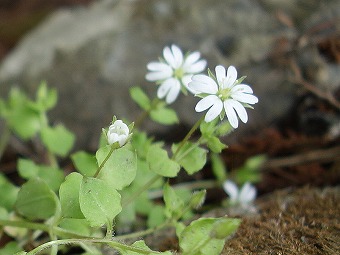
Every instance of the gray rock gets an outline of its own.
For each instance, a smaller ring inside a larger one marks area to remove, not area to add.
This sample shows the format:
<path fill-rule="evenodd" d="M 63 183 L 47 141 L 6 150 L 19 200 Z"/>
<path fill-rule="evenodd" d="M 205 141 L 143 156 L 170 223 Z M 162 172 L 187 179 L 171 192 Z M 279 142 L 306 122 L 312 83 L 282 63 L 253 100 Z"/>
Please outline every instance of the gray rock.
<path fill-rule="evenodd" d="M 129 98 L 128 90 L 131 86 L 139 85 L 146 89 L 150 95 L 155 96 L 156 86 L 145 81 L 146 65 L 149 61 L 156 60 L 161 54 L 163 46 L 174 43 L 183 49 L 192 51 L 199 50 L 208 61 L 211 70 L 218 64 L 234 65 L 238 68 L 239 74 L 248 76 L 246 82 L 252 85 L 260 101 L 253 111 L 249 112 L 250 122 L 240 127 L 233 137 L 245 132 L 264 127 L 284 114 L 290 107 L 294 99 L 295 91 L 287 81 L 286 71 L 279 66 L 272 65 L 268 59 L 279 38 L 294 39 L 297 35 L 295 28 L 287 28 L 278 21 L 273 14 L 276 8 L 269 1 L 237 0 L 194 0 L 180 1 L 155 0 L 121 1 L 108 0 L 97 2 L 88 8 L 66 9 L 57 11 L 24 38 L 14 51 L 0 65 L 0 80 L 1 96 L 6 96 L 11 86 L 16 85 L 33 95 L 41 80 L 46 80 L 51 87 L 57 87 L 59 94 L 59 104 L 50 114 L 53 122 L 62 122 L 77 134 L 78 144 L 91 148 L 95 148 L 101 128 L 108 125 L 113 115 L 133 120 L 138 116 L 139 110 Z M 177 110 L 184 123 L 191 125 L 201 116 L 194 112 L 194 105 L 198 100 L 191 96 L 180 96 L 173 106 Z M 152 132 L 166 132 L 167 130 L 149 122 L 144 126 Z M 315 12 L 317 7 L 309 11 Z"/>

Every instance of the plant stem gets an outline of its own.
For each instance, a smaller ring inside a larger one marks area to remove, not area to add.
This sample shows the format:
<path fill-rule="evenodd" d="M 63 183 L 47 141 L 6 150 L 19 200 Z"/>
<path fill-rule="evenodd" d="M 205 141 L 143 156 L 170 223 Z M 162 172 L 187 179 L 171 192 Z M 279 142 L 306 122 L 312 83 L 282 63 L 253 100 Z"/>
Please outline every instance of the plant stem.
<path fill-rule="evenodd" d="M 172 226 L 171 222 L 169 221 L 167 221 L 162 224 L 156 227 L 155 227 L 140 231 L 128 234 L 114 237 L 114 239 L 118 240 L 122 240 L 135 238 L 139 238 L 147 235 L 163 228 Z"/>
<path fill-rule="evenodd" d="M 105 244 L 109 245 L 109 246 L 117 249 L 126 250 L 140 254 L 160 254 L 159 252 L 141 249 L 141 248 L 134 247 L 120 243 L 116 241 L 101 239 L 63 239 L 65 240 L 60 240 L 52 241 L 42 244 L 26 254 L 27 255 L 33 255 L 37 254 L 46 249 L 54 245 L 70 245 L 75 244 L 80 245 L 84 243 L 90 243 Z"/>
<path fill-rule="evenodd" d="M 173 153 L 172 159 L 175 160 L 177 155 L 181 149 L 190 138 L 191 136 L 196 130 L 200 125 L 204 119 L 204 116 L 202 116 L 194 125 L 189 131 L 182 141 L 181 142 L 178 147 L 174 154 Z"/>
<path fill-rule="evenodd" d="M 154 98 L 153 101 L 152 101 L 149 109 L 142 112 L 139 116 L 135 122 L 135 123 L 134 127 L 137 128 L 141 126 L 141 125 L 144 121 L 149 115 L 152 110 L 156 108 L 157 105 L 161 102 L 158 98 Z"/>
<path fill-rule="evenodd" d="M 99 174 L 101 170 L 105 164 L 112 154 L 115 149 L 117 149 L 117 147 L 116 143 L 113 143 L 111 146 L 111 148 L 108 154 L 98 168 L 96 172 L 93 177 L 96 178 Z"/>
<path fill-rule="evenodd" d="M 176 190 L 176 189 L 180 189 L 185 188 L 190 190 L 201 189 L 207 189 L 217 187 L 219 186 L 217 181 L 215 180 L 202 180 L 204 181 L 199 181 L 183 183 L 172 185 L 172 188 Z M 149 198 L 154 199 L 155 199 L 159 198 L 163 196 L 163 190 L 161 189 L 157 190 L 151 191 L 149 193 Z"/>
<path fill-rule="evenodd" d="M 125 201 L 123 201 L 122 205 L 123 209 L 125 207 L 133 201 L 142 193 L 150 188 L 150 186 L 161 178 L 163 177 L 161 175 L 157 175 L 152 178 L 146 183 L 135 193 L 129 199 Z"/>

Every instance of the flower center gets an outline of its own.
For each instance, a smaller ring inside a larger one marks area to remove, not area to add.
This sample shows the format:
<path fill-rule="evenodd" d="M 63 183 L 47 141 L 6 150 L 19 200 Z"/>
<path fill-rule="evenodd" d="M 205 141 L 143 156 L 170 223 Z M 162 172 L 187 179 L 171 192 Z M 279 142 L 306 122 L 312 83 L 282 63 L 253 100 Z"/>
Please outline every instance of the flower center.
<path fill-rule="evenodd" d="M 174 70 L 174 74 L 175 78 L 180 79 L 183 77 L 184 73 L 183 69 L 180 67 Z"/>
<path fill-rule="evenodd" d="M 223 101 L 224 101 L 230 98 L 231 94 L 231 90 L 228 88 L 220 90 L 219 90 L 217 94 L 218 97 Z"/>

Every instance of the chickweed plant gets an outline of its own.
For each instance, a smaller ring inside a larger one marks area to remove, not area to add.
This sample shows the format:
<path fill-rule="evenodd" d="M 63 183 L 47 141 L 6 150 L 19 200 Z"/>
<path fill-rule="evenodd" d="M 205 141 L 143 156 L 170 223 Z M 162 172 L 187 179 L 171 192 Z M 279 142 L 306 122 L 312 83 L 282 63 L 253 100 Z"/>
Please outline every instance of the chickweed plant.
<path fill-rule="evenodd" d="M 226 239 L 236 231 L 240 223 L 240 219 L 224 217 L 216 218 L 200 218 L 188 224 L 196 209 L 204 204 L 207 184 L 171 186 L 169 179 L 177 177 L 180 171 L 184 171 L 190 176 L 203 169 L 209 156 L 217 179 L 212 185 L 223 187 L 232 195 L 230 200 L 234 201 L 238 198 L 236 189 L 231 183 L 225 183 L 227 177 L 219 155 L 226 146 L 220 139 L 239 126 L 238 118 L 245 124 L 249 118 L 245 109 L 258 102 L 250 86 L 243 84 L 244 77 L 237 79 L 236 67 L 230 66 L 227 70 L 219 64 L 215 69 L 215 75 L 208 69 L 208 75 L 202 74 L 207 64 L 198 52 L 183 54 L 179 47 L 173 45 L 163 49 L 163 58 L 147 65 L 146 79 L 159 85 L 156 98 L 152 99 L 139 87 L 133 87 L 130 91 L 131 97 L 142 110 L 135 122 L 123 121 L 114 116 L 111 124 L 103 129 L 98 149 L 94 154 L 84 151 L 70 153 L 76 136 L 61 124 L 51 126 L 46 113 L 57 104 L 57 91 L 48 87 L 43 81 L 37 91 L 35 100 L 31 100 L 20 90 L 12 88 L 7 100 L 0 99 L 0 115 L 4 124 L 0 145 L 0 160 L 12 134 L 25 141 L 33 140 L 42 146 L 47 156 L 43 162 L 28 158 L 19 158 L 17 165 L 18 174 L 25 181 L 21 187 L 16 186 L 1 173 L 0 178 L 0 234 L 5 234 L 13 238 L 6 246 L 0 249 L 0 254 L 12 254 L 23 255 L 48 254 L 55 255 L 60 251 L 67 252 L 70 246 L 80 246 L 83 251 L 82 255 L 103 255 L 102 246 L 108 247 L 123 255 L 152 254 L 174 254 L 174 251 L 152 251 L 141 238 L 147 235 L 166 228 L 175 228 L 179 243 L 179 253 L 185 255 L 216 255 L 221 253 Z M 192 127 L 182 141 L 166 147 L 164 142 L 156 141 L 141 129 L 142 122 L 148 117 L 161 125 L 171 125 L 180 123 L 176 113 L 170 106 L 179 96 L 181 91 L 184 95 L 191 94 L 201 98 L 194 109 L 198 112 L 208 111 Z M 72 161 L 75 170 L 65 176 L 65 172 L 60 166 L 60 160 L 69 157 Z M 255 190 L 247 188 L 241 192 L 242 202 L 251 201 L 255 196 Z M 136 222 L 140 221 L 141 216 L 146 219 L 142 229 Z M 154 199 L 157 192 L 163 198 L 163 202 Z M 143 230 L 129 231 L 135 227 Z M 242 194 L 249 189 L 251 194 Z M 191 137 L 195 131 L 199 136 Z M 243 184 L 249 180 L 243 178 Z"/>

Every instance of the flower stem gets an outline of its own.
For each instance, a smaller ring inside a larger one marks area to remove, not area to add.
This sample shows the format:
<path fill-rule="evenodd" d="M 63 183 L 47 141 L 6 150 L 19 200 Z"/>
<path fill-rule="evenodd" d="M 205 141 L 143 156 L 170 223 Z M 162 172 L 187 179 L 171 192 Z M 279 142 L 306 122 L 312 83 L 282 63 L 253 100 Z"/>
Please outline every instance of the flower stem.
<path fill-rule="evenodd" d="M 172 159 L 175 160 L 176 158 L 176 157 L 181 149 L 190 138 L 192 135 L 200 125 L 204 119 L 204 116 L 202 116 L 194 125 L 189 131 L 182 141 L 181 142 L 178 147 L 174 154 L 173 153 Z"/>
<path fill-rule="evenodd" d="M 42 244 L 26 254 L 27 255 L 33 255 L 37 254 L 50 247 L 54 245 L 70 245 L 75 244 L 80 245 L 84 243 L 89 243 L 106 244 L 114 248 L 127 251 L 135 252 L 139 254 L 159 254 L 159 252 L 147 250 L 140 248 L 134 247 L 120 243 L 116 241 L 109 240 L 103 239 L 65 239 L 63 240 L 58 240 L 52 241 Z"/>
<path fill-rule="evenodd" d="M 134 127 L 137 128 L 141 126 L 141 125 L 144 121 L 149 115 L 152 110 L 156 108 L 159 103 L 162 101 L 157 98 L 154 98 L 153 101 L 152 101 L 149 109 L 142 112 L 139 116 L 135 122 L 135 123 Z"/>
<path fill-rule="evenodd" d="M 130 198 L 125 201 L 122 202 L 122 206 L 123 208 L 130 204 L 133 201 L 142 193 L 150 188 L 150 186 L 161 178 L 163 177 L 161 175 L 157 175 L 152 178 L 146 183 L 135 193 Z"/>
<path fill-rule="evenodd" d="M 116 143 L 113 143 L 111 146 L 111 148 L 108 154 L 98 168 L 96 172 L 93 177 L 96 178 L 99 174 L 101 170 L 104 166 L 107 161 L 110 157 L 115 149 L 117 149 L 117 147 Z"/>

